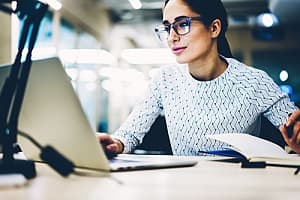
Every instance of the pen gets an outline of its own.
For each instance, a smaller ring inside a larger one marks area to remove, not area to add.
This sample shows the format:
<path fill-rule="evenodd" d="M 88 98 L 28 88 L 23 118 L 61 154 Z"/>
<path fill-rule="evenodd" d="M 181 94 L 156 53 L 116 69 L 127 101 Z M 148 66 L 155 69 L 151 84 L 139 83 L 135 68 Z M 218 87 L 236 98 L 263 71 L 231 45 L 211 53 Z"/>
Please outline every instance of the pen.
<path fill-rule="evenodd" d="M 294 175 L 297 175 L 299 173 L 300 169 L 300 168 L 297 168 L 295 172 L 294 171 Z"/>
<path fill-rule="evenodd" d="M 289 139 L 290 138 L 291 138 L 293 134 L 293 126 L 286 126 Z"/>
<path fill-rule="evenodd" d="M 290 125 L 290 126 L 285 125 L 285 126 L 287 129 L 288 137 L 291 138 L 293 134 L 293 126 Z M 290 117 L 292 113 L 290 113 L 289 112 L 288 117 Z"/>

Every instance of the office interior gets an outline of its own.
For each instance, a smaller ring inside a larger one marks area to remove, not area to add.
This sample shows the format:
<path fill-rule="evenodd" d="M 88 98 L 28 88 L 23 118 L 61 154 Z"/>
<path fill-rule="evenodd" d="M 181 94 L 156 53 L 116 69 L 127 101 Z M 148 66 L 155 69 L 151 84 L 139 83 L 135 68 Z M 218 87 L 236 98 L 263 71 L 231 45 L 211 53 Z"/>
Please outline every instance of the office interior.
<path fill-rule="evenodd" d="M 138 1 L 116 0 L 48 0 L 50 7 L 41 24 L 38 39 L 33 54 L 33 59 L 40 59 L 55 56 L 60 58 L 66 70 L 79 97 L 86 114 L 92 126 L 96 131 L 112 133 L 117 129 L 126 118 L 144 91 L 151 78 L 158 68 L 176 62 L 172 54 L 168 51 L 167 46 L 157 39 L 154 30 L 155 26 L 160 23 L 162 18 L 161 9 L 163 5 L 163 0 L 142 0 Z M 223 0 L 229 15 L 229 28 L 227 35 L 234 57 L 249 65 L 266 71 L 284 91 L 288 93 L 293 101 L 298 105 L 300 104 L 300 81 L 299 77 L 300 37 L 300 12 L 300 0 Z M 18 38 L 22 23 L 16 15 L 10 15 L 0 12 L 0 24 L 2 28 L 0 32 L 0 64 L 11 63 L 17 50 Z"/>
<path fill-rule="evenodd" d="M 175 62 L 174 58 L 167 48 L 155 36 L 154 27 L 161 22 L 161 10 L 164 0 L 43 0 L 50 4 L 49 10 L 41 23 L 38 39 L 33 52 L 33 59 L 41 59 L 55 56 L 59 57 L 72 83 L 90 123 L 95 130 L 113 133 L 126 118 L 156 72 L 158 68 Z M 197 160 L 197 165 L 190 167 L 108 173 L 100 171 L 88 170 L 77 171 L 66 178 L 60 175 L 48 165 L 42 162 L 35 162 L 37 176 L 30 180 L 19 179 L 20 177 L 1 175 L 0 186 L 0 199 L 12 200 L 21 199 L 41 199 L 45 200 L 62 199 L 128 199 L 135 200 L 172 199 L 176 200 L 189 199 L 228 199 L 232 200 L 255 199 L 295 199 L 299 194 L 299 174 L 295 176 L 299 168 L 289 167 L 242 168 L 240 163 L 215 161 L 208 157 L 191 156 L 179 158 Z M 288 95 L 300 106 L 299 64 L 300 48 L 300 0 L 222 0 L 229 14 L 229 28 L 227 35 L 234 57 L 250 66 L 265 70 Z M 10 16 L 0 11 L 0 65 L 11 63 L 14 59 L 17 49 L 19 32 L 22 24 L 15 15 Z M 171 153 L 166 145 L 166 135 L 160 135 L 160 140 L 156 140 L 154 147 L 161 146 L 165 153 Z M 152 132 L 166 131 L 166 127 L 159 117 L 158 126 L 152 126 Z M 152 159 L 160 160 L 177 158 L 176 156 L 150 155 Z M 273 13 L 277 18 L 262 14 Z M 73 149 L 80 151 L 83 147 L 79 146 Z M 261 18 L 267 19 L 263 26 Z"/>

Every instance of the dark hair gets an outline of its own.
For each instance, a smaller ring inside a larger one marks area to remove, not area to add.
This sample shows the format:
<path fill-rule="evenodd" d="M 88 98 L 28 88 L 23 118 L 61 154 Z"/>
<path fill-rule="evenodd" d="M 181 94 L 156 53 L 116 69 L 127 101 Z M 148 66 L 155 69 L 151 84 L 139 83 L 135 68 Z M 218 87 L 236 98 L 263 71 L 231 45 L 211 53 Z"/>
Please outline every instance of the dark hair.
<path fill-rule="evenodd" d="M 218 47 L 218 53 L 226 57 L 232 57 L 232 55 L 229 44 L 226 38 L 225 34 L 227 30 L 228 26 L 228 18 L 226 10 L 221 0 L 182 0 L 191 10 L 201 15 L 204 19 L 203 24 L 207 27 L 209 27 L 212 21 L 218 18 L 221 22 L 221 31 L 218 37 L 217 45 Z M 165 7 L 170 0 L 165 0 L 165 2 L 164 7 Z"/>

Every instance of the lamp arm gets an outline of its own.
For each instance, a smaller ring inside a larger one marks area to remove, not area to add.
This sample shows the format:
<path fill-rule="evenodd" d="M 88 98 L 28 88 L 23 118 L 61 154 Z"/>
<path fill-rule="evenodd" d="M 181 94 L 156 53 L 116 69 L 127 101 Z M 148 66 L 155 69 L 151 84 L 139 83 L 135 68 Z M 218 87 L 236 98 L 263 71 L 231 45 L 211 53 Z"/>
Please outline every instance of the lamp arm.
<path fill-rule="evenodd" d="M 0 162 L 0 174 L 15 173 L 21 173 L 27 178 L 33 178 L 36 174 L 33 161 L 15 160 L 13 156 L 14 152 L 14 147 L 17 142 L 18 124 L 18 120 L 29 74 L 31 66 L 31 56 L 34 45 L 36 41 L 40 23 L 45 14 L 48 9 L 48 5 L 36 0 L 18 0 L 17 5 L 15 10 L 10 9 L 9 7 L 3 6 L 1 4 L 12 2 L 5 0 L 0 0 L 0 1 L 1 9 L 8 13 L 12 12 L 17 14 L 20 19 L 24 19 L 24 24 L 19 42 L 18 51 L 10 72 L 6 79 L 0 95 L 0 143 L 2 144 L 3 156 Z M 23 50 L 28 39 L 29 35 L 29 47 L 25 62 L 21 64 Z"/>

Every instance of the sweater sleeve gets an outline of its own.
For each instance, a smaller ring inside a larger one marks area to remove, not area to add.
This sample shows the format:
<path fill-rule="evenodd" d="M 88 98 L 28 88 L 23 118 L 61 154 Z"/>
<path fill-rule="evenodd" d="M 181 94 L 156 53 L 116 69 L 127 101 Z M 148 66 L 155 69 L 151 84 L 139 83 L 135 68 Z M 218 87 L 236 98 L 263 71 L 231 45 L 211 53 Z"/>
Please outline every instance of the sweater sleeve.
<path fill-rule="evenodd" d="M 286 122 L 289 113 L 291 113 L 298 109 L 295 105 L 290 99 L 288 95 L 280 90 L 279 86 L 264 72 L 262 74 L 264 80 L 263 82 L 265 83 L 260 83 L 259 88 L 261 89 L 259 89 L 261 96 L 259 101 L 257 101 L 260 107 L 263 107 L 264 111 L 263 114 L 272 124 L 278 128 L 281 125 Z M 264 104 L 260 106 L 260 102 Z"/>
<path fill-rule="evenodd" d="M 113 138 L 118 139 L 124 144 L 124 148 L 123 153 L 129 153 L 133 151 L 137 145 L 141 143 L 144 136 L 149 130 L 157 117 L 163 110 L 160 89 L 161 85 L 160 74 L 162 73 L 158 73 L 151 81 L 145 93 L 143 98 L 136 104 L 133 110 L 125 121 L 120 127 L 112 136 Z"/>

